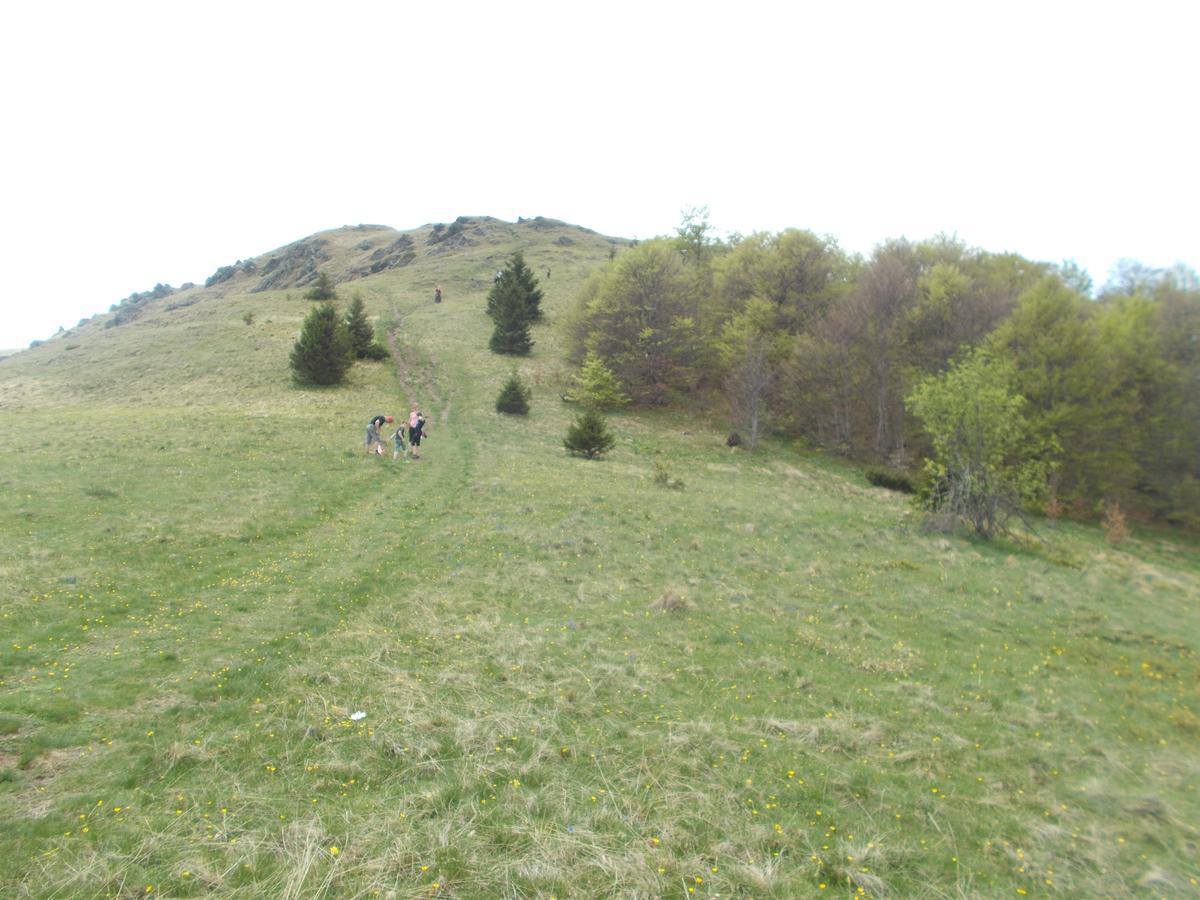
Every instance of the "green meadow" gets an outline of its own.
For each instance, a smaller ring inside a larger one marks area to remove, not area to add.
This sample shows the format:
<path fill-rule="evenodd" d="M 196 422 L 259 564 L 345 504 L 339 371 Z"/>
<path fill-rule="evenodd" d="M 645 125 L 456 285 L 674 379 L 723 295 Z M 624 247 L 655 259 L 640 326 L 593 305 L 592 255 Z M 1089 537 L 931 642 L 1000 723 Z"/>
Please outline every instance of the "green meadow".
<path fill-rule="evenodd" d="M 310 304 L 298 289 L 249 293 L 250 275 L 168 296 L 117 328 L 98 318 L 0 364 L 0 893 L 5 897 L 929 897 L 1168 897 L 1200 895 L 1200 546 L 1175 532 L 1141 530 L 1115 548 L 1096 527 L 1041 522 L 1036 536 L 986 542 L 927 531 L 913 505 L 840 461 L 776 441 L 752 453 L 725 447 L 726 427 L 681 410 L 613 415 L 617 447 L 595 462 L 567 456 L 561 440 L 576 410 L 560 400 L 569 373 L 557 328 L 587 274 L 618 246 L 598 234 L 538 220 L 511 225 L 488 220 L 467 226 L 468 245 L 426 244 L 429 228 L 416 231 L 412 263 L 337 286 L 343 304 L 358 290 L 395 358 L 357 364 L 342 387 L 295 387 L 286 360 Z M 485 300 L 492 274 L 519 247 L 542 283 L 547 321 L 534 327 L 534 354 L 516 361 L 489 354 Z M 418 402 L 431 430 L 418 462 L 366 457 L 361 442 L 371 414 L 403 415 Z M 362 227 L 328 233 L 332 274 L 364 244 L 391 241 L 395 232 Z M 498 416 L 494 399 L 515 366 L 534 390 L 528 419 Z"/>

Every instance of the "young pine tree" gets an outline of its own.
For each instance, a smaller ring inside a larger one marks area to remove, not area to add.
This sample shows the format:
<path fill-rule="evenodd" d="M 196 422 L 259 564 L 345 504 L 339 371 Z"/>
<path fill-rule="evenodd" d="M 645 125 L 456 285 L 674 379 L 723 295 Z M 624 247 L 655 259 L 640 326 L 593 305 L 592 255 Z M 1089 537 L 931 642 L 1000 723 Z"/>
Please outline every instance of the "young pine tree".
<path fill-rule="evenodd" d="M 496 412 L 518 415 L 528 415 L 531 391 L 519 378 L 515 370 L 504 386 L 496 402 Z"/>
<path fill-rule="evenodd" d="M 317 301 L 330 301 L 338 299 L 331 277 L 324 270 L 319 271 L 314 285 L 309 291 L 304 294 L 305 299 Z"/>
<path fill-rule="evenodd" d="M 354 353 L 357 358 L 366 358 L 370 356 L 375 339 L 374 331 L 365 313 L 365 305 L 361 295 L 356 293 L 353 298 L 345 318 L 345 325 L 350 337 Z"/>
<path fill-rule="evenodd" d="M 309 312 L 304 321 L 300 335 L 290 354 L 290 364 L 295 378 L 299 383 L 326 385 L 339 383 L 353 363 L 353 350 L 350 335 L 332 303 L 324 302 Z"/>
<path fill-rule="evenodd" d="M 628 396 L 622 391 L 620 383 L 598 354 L 589 350 L 579 373 L 575 377 L 575 388 L 569 399 L 579 402 L 586 408 L 602 411 L 619 408 L 629 402 Z"/>
<path fill-rule="evenodd" d="M 591 459 L 603 454 L 615 445 L 615 438 L 608 429 L 604 419 L 597 411 L 589 409 L 584 412 L 568 429 L 563 445 L 569 453 Z"/>
<path fill-rule="evenodd" d="M 497 283 L 500 289 L 496 294 L 494 309 L 489 309 L 494 322 L 494 330 L 489 342 L 489 347 L 493 352 L 514 355 L 527 355 L 531 350 L 533 343 L 529 333 L 530 323 L 527 315 L 523 297 L 514 279 L 503 279 Z M 492 298 L 489 294 L 489 306 L 492 306 Z"/>

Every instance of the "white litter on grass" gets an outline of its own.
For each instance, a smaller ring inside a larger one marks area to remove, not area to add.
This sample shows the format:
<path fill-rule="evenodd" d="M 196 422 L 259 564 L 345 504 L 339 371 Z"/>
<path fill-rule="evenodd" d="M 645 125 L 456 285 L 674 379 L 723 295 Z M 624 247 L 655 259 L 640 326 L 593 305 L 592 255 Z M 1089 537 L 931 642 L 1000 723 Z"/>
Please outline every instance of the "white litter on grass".
<path fill-rule="evenodd" d="M 355 711 L 350 716 L 351 721 L 358 721 L 365 718 L 367 714 L 363 711 Z"/>

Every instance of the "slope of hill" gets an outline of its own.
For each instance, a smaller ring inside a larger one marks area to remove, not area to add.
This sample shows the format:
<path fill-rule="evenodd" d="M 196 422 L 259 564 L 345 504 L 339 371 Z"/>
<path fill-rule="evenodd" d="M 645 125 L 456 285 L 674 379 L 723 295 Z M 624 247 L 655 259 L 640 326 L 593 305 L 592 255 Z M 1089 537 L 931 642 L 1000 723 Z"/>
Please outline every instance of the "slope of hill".
<path fill-rule="evenodd" d="M 560 443 L 573 411 L 558 400 L 565 375 L 555 326 L 588 272 L 623 243 L 549 219 L 510 223 L 479 217 L 403 233 L 377 226 L 337 229 L 234 265 L 209 284 L 148 301 L 118 326 L 101 317 L 0 363 L 0 623 L 0 848 L 4 896 L 245 895 L 274 896 L 812 896 L 1174 895 L 1197 891 L 1199 568 L 1194 546 L 1152 534 L 1112 549 L 1093 531 L 1062 524 L 1036 542 L 989 545 L 924 533 L 909 505 L 832 462 L 777 445 L 756 454 L 729 451 L 701 419 L 670 413 L 619 415 L 617 450 L 599 463 L 567 458 Z M 286 357 L 310 303 L 301 298 L 317 261 L 335 277 L 343 300 L 359 290 L 396 359 L 356 365 L 345 387 L 307 390 L 291 385 Z M 490 276 L 518 248 L 542 280 L 548 322 L 534 328 L 534 355 L 516 362 L 486 353 Z M 420 463 L 365 458 L 361 433 L 372 413 L 403 414 L 413 402 L 429 414 L 432 432 Z M 534 387 L 529 420 L 497 416 L 492 404 L 514 365 Z M 655 486 L 656 466 L 685 483 L 680 491 Z"/>

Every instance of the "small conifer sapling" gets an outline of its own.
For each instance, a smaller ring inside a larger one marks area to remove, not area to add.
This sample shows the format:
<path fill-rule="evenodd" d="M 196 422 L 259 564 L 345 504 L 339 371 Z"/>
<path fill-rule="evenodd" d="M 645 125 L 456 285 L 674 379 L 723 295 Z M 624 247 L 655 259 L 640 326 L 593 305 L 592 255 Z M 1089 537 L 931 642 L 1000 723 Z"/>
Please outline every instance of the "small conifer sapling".
<path fill-rule="evenodd" d="M 352 300 L 345 319 L 345 326 L 350 336 L 355 356 L 360 359 L 370 357 L 375 340 L 374 330 L 367 317 L 362 296 L 356 292 Z"/>
<path fill-rule="evenodd" d="M 622 391 L 620 382 L 598 354 L 593 351 L 589 351 L 579 373 L 575 377 L 575 389 L 569 399 L 576 400 L 586 408 L 603 411 L 619 408 L 629 402 L 629 397 Z"/>
<path fill-rule="evenodd" d="M 515 415 L 528 415 L 531 396 L 531 391 L 520 379 L 515 371 L 514 371 L 504 386 L 496 401 L 496 408 L 497 412 Z"/>
<path fill-rule="evenodd" d="M 591 459 L 595 458 L 611 449 L 615 444 L 615 438 L 608 429 L 604 419 L 598 412 L 589 409 L 579 416 L 575 422 L 569 427 L 563 445 L 569 453 Z"/>
<path fill-rule="evenodd" d="M 323 270 L 318 272 L 317 277 L 313 286 L 309 291 L 304 294 L 305 299 L 317 301 L 331 301 L 337 299 L 337 295 L 331 278 L 328 273 Z"/>

